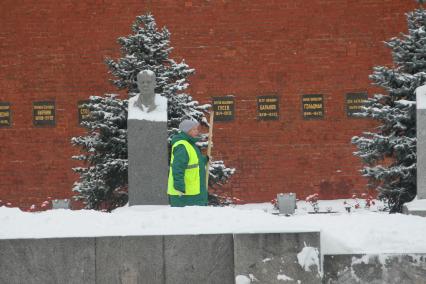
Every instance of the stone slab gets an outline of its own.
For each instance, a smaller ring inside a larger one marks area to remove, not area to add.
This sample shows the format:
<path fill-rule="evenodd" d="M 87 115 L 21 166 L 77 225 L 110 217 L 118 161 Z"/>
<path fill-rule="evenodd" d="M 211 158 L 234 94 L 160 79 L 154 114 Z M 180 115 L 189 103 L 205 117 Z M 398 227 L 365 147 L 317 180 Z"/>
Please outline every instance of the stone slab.
<path fill-rule="evenodd" d="M 254 234 L 234 234 L 234 248 L 235 278 L 240 278 L 249 279 L 254 283 L 282 283 L 287 280 L 285 283 L 298 283 L 299 280 L 302 283 L 321 283 L 320 272 L 321 262 L 320 251 L 320 232 L 314 232 L 310 233 L 276 233 Z M 309 263 L 306 258 L 313 257 L 317 259 L 317 265 L 313 265 L 308 267 L 302 267 L 299 263 L 298 254 L 302 259 L 302 263 Z"/>
<path fill-rule="evenodd" d="M 414 215 L 424 217 L 426 217 L 426 207 L 425 210 L 412 210 L 408 209 L 406 205 L 403 205 L 403 208 L 402 213 L 409 215 Z"/>
<path fill-rule="evenodd" d="M 380 284 L 384 283 L 391 284 L 415 284 L 426 283 L 426 254 L 392 254 L 370 255 L 355 254 L 351 255 L 324 255 L 324 283 L 332 284 L 336 283 L 343 284 Z"/>
<path fill-rule="evenodd" d="M 95 283 L 95 240 L 92 238 L 65 238 L 61 239 L 26 239 L 0 240 L 0 283 L 15 283 L 38 284 L 74 283 L 78 284 L 87 283 Z"/>
<path fill-rule="evenodd" d="M 409 210 L 407 213 L 407 214 L 419 216 L 424 217 L 426 217 L 426 209 L 424 210 Z"/>
<path fill-rule="evenodd" d="M 153 284 L 160 283 L 165 283 L 164 264 L 163 247 L 164 243 L 163 236 L 129 236 L 125 237 L 108 237 L 96 238 L 96 283 L 102 284 L 125 283 L 148 283 Z"/>
<path fill-rule="evenodd" d="M 167 121 L 153 121 L 128 119 L 128 158 L 129 164 L 128 168 L 129 188 L 129 205 L 161 205 L 168 204 L 167 191 L 168 169 Z"/>
<path fill-rule="evenodd" d="M 320 232 L 304 233 L 227 234 L 203 235 L 103 237 L 93 238 L 31 239 L 0 240 L 0 283 L 150 283 L 190 284 L 194 283 L 221 284 L 235 283 L 236 278 L 249 280 L 247 283 L 369 283 L 373 284 L 384 283 L 425 283 L 426 275 L 426 254 L 392 254 L 370 255 L 356 254 L 324 256 L 324 277 L 321 281 L 318 271 L 321 266 L 320 253 Z M 311 263 L 308 268 L 303 263 Z"/>
<path fill-rule="evenodd" d="M 234 271 L 233 238 L 232 234 L 218 234 L 216 235 L 193 235 L 171 236 L 165 236 L 165 256 L 166 284 L 234 284 Z"/>
<path fill-rule="evenodd" d="M 426 109 L 417 109 L 417 195 L 418 199 L 426 199 Z"/>

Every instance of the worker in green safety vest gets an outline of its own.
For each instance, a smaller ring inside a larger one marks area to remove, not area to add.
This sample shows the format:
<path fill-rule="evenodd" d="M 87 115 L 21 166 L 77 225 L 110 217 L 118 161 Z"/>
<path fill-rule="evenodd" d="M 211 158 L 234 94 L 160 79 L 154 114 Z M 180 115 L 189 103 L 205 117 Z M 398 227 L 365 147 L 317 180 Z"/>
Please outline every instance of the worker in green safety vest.
<path fill-rule="evenodd" d="M 200 206 L 206 206 L 208 203 L 208 195 L 206 185 L 206 165 L 208 161 L 208 157 L 203 155 L 198 147 L 195 143 L 199 141 L 200 125 L 197 121 L 187 119 L 182 121 L 179 126 L 180 132 L 173 136 L 171 141 L 172 145 L 168 184 L 168 189 L 167 193 L 169 197 L 169 202 L 172 207 L 180 207 L 193 205 Z"/>

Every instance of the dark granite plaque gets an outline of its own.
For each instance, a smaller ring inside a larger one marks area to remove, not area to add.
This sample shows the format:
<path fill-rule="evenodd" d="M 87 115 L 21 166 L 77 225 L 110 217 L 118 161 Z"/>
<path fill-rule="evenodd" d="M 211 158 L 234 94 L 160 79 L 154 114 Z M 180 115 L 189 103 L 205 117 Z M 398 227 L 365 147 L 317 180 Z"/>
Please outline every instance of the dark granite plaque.
<path fill-rule="evenodd" d="M 324 110 L 323 95 L 319 94 L 310 94 L 306 95 L 302 95 L 302 106 L 303 118 L 307 120 L 312 119 L 323 119 L 324 117 Z"/>
<path fill-rule="evenodd" d="M 55 112 L 55 101 L 41 101 L 37 102 L 33 102 L 33 122 L 34 126 L 55 126 L 56 121 Z"/>
<path fill-rule="evenodd" d="M 11 125 L 11 114 L 10 103 L 6 102 L 0 102 L 0 127 L 10 127 Z"/>
<path fill-rule="evenodd" d="M 275 95 L 269 95 L 267 96 L 258 96 L 257 99 L 257 118 L 260 120 L 278 120 L 279 118 L 279 97 Z"/>
<path fill-rule="evenodd" d="M 226 96 L 224 97 L 213 97 L 214 122 L 215 121 L 230 121 L 234 120 L 235 114 L 235 108 L 234 97 L 232 96 Z"/>
<path fill-rule="evenodd" d="M 346 94 L 346 112 L 348 117 L 355 118 L 361 118 L 354 115 L 357 113 L 361 111 L 361 107 L 367 102 L 368 98 L 368 97 L 367 93 L 350 93 Z"/>
<path fill-rule="evenodd" d="M 91 117 L 90 115 L 90 111 L 89 108 L 84 105 L 88 103 L 91 101 L 86 100 L 84 101 L 79 101 L 78 104 L 78 114 L 79 124 L 82 125 L 80 124 L 84 121 L 89 121 Z"/>

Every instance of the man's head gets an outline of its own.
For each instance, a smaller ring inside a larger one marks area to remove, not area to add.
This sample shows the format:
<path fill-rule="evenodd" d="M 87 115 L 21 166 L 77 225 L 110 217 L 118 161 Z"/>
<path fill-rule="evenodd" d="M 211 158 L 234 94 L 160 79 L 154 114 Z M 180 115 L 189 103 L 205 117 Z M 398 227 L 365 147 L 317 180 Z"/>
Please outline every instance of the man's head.
<path fill-rule="evenodd" d="M 186 133 L 190 136 L 194 138 L 200 135 L 200 125 L 197 121 L 189 119 L 184 119 L 179 125 L 179 130 L 180 130 Z"/>
<path fill-rule="evenodd" d="M 153 94 L 156 86 L 156 77 L 154 72 L 150 70 L 141 70 L 137 75 L 137 82 L 138 88 L 140 93 L 147 94 Z"/>

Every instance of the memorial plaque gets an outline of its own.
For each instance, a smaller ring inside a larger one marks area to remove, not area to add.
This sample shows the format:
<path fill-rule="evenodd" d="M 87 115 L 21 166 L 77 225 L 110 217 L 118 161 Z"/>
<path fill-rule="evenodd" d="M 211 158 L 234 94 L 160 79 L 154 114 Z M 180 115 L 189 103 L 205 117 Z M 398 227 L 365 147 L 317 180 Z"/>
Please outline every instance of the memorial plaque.
<path fill-rule="evenodd" d="M 306 95 L 302 95 L 302 106 L 303 118 L 308 120 L 311 119 L 323 119 L 324 117 L 324 110 L 323 95 L 319 94 L 310 94 Z"/>
<path fill-rule="evenodd" d="M 90 115 L 90 111 L 88 107 L 84 105 L 90 103 L 90 101 L 86 100 L 84 101 L 79 101 L 78 104 L 78 114 L 79 124 L 82 125 L 80 124 L 84 121 L 89 121 L 91 117 Z"/>
<path fill-rule="evenodd" d="M 279 97 L 275 95 L 269 95 L 267 96 L 258 96 L 257 99 L 257 106 L 258 116 L 257 116 L 259 120 L 278 120 L 279 118 Z"/>
<path fill-rule="evenodd" d="M 0 127 L 10 127 L 11 125 L 11 114 L 10 103 L 4 102 L 0 102 Z"/>
<path fill-rule="evenodd" d="M 232 96 L 226 96 L 224 97 L 213 97 L 214 122 L 215 121 L 230 121 L 234 120 L 235 106 L 234 101 L 234 97 Z"/>
<path fill-rule="evenodd" d="M 368 97 L 367 93 L 349 93 L 347 94 L 346 95 L 346 109 L 347 115 L 348 117 L 359 118 L 355 114 L 361 111 L 361 107 L 364 106 L 368 99 Z"/>
<path fill-rule="evenodd" d="M 38 102 L 33 102 L 33 122 L 34 126 L 55 126 L 56 119 L 55 114 L 55 102 L 53 101 L 40 101 Z"/>

